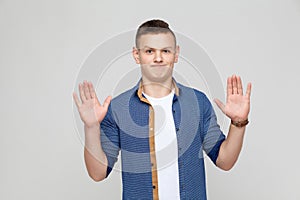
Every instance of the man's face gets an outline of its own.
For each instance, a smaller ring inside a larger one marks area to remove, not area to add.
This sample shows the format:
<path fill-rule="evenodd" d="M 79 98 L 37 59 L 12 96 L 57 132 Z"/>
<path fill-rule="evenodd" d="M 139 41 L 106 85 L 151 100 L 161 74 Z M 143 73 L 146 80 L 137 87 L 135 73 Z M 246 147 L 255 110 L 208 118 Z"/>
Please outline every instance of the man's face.
<path fill-rule="evenodd" d="M 175 43 L 174 36 L 170 33 L 160 33 L 158 34 L 147 34 L 143 35 L 139 38 L 138 47 L 133 49 L 133 55 L 137 64 L 140 64 L 141 68 L 142 75 L 143 81 L 150 83 L 152 82 L 159 83 L 163 83 L 171 78 L 172 78 L 174 63 L 177 63 L 178 59 L 179 47 Z"/>

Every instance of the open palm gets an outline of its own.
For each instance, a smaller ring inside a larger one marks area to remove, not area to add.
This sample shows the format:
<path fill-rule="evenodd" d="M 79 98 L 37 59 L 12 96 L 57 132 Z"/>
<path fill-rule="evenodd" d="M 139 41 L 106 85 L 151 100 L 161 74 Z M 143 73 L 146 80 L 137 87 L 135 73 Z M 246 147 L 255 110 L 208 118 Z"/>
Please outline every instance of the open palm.
<path fill-rule="evenodd" d="M 104 102 L 103 105 L 101 105 L 95 93 L 95 91 L 92 83 L 86 81 L 85 80 L 83 84 L 79 83 L 79 90 L 81 102 L 78 98 L 76 93 L 73 93 L 73 97 L 79 112 L 82 121 L 84 122 L 85 126 L 91 126 L 96 125 L 98 126 L 99 124 L 104 118 L 107 112 L 108 107 L 111 100 L 111 96 L 108 96 Z"/>
<path fill-rule="evenodd" d="M 242 121 L 247 120 L 250 109 L 250 100 L 251 88 L 251 84 L 250 82 L 247 86 L 246 94 L 244 96 L 243 94 L 243 90 L 241 78 L 238 76 L 233 75 L 233 76 L 228 78 L 227 81 L 227 93 L 226 104 L 224 105 L 220 100 L 216 99 L 215 100 L 217 106 L 221 109 L 224 114 L 234 121 Z"/>

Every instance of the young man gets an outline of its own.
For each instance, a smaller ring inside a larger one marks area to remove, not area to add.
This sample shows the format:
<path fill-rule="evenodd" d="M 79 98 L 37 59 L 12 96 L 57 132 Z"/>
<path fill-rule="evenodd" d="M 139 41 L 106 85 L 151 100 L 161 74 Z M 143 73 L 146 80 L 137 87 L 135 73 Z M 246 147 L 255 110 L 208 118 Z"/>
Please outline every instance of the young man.
<path fill-rule="evenodd" d="M 248 122 L 248 116 L 250 108 L 250 100 L 251 84 L 248 84 L 246 94 L 243 95 L 241 78 L 234 75 L 227 79 L 227 98 L 225 106 L 220 100 L 215 101 L 224 114 L 232 120 L 227 139 L 220 129 L 212 106 L 207 97 L 201 92 L 177 83 L 172 76 L 174 65 L 178 60 L 179 50 L 174 33 L 164 21 L 158 20 L 150 20 L 141 25 L 138 29 L 136 36 L 136 46 L 133 50 L 133 56 L 137 64 L 141 66 L 142 77 L 136 86 L 111 100 L 111 96 L 107 97 L 103 105 L 100 104 L 95 93 L 92 83 L 85 81 L 79 87 L 81 102 L 74 92 L 73 96 L 84 125 L 85 135 L 85 146 L 84 155 L 87 169 L 90 177 L 96 181 L 102 180 L 108 176 L 117 160 L 118 154 L 121 150 L 122 167 L 123 199 L 206 199 L 205 172 L 204 166 L 203 151 L 207 154 L 212 161 L 220 168 L 224 170 L 230 170 L 238 158 L 242 146 L 245 127 Z"/>

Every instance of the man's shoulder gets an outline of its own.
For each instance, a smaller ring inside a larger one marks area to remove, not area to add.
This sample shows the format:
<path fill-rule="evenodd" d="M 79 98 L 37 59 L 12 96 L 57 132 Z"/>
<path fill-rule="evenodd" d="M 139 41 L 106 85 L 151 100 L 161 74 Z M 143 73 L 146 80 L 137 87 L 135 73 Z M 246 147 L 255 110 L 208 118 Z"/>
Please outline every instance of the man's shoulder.
<path fill-rule="evenodd" d="M 129 101 L 129 100 L 137 91 L 138 87 L 137 85 L 133 87 L 117 95 L 117 96 L 112 99 L 112 103 L 119 103 Z"/>
<path fill-rule="evenodd" d="M 203 98 L 207 98 L 206 94 L 203 92 L 193 87 L 184 85 L 185 84 L 180 83 L 176 83 L 178 88 L 179 88 L 181 94 L 182 93 L 183 95 L 188 92 L 192 92 L 196 95 L 198 99 L 201 98 L 199 99 Z"/>

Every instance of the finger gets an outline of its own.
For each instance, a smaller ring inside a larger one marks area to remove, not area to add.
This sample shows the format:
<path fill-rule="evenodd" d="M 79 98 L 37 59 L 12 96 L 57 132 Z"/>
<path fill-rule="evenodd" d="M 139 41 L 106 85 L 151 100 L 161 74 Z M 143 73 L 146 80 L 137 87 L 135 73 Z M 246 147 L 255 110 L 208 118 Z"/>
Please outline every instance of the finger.
<path fill-rule="evenodd" d="M 90 81 L 88 84 L 89 90 L 91 97 L 91 98 L 95 98 L 96 97 L 95 90 L 92 83 Z"/>
<path fill-rule="evenodd" d="M 76 93 L 74 91 L 73 94 L 73 98 L 78 109 L 80 109 L 78 108 L 82 105 L 81 104 Z"/>
<path fill-rule="evenodd" d="M 87 81 L 84 81 L 84 90 L 85 96 L 87 100 L 91 99 L 91 96 L 89 90 Z"/>
<path fill-rule="evenodd" d="M 242 81 L 240 76 L 237 76 L 237 88 L 238 94 L 243 95 Z"/>
<path fill-rule="evenodd" d="M 225 114 L 225 108 L 224 110 L 225 106 L 219 99 L 214 99 L 214 101 L 223 113 Z"/>
<path fill-rule="evenodd" d="M 232 79 L 233 78 L 229 77 L 227 79 L 227 96 L 232 95 L 233 92 L 232 87 Z"/>
<path fill-rule="evenodd" d="M 248 83 L 246 93 L 247 98 L 250 99 L 251 92 L 252 86 L 252 84 L 250 83 Z"/>
<path fill-rule="evenodd" d="M 96 101 L 100 106 L 100 103 L 97 97 L 93 84 L 90 82 L 89 85 L 89 89 L 91 96 L 91 98 L 96 100 Z"/>
<path fill-rule="evenodd" d="M 233 75 L 232 78 L 232 82 L 233 94 L 237 94 L 238 93 L 237 88 L 237 80 L 236 75 Z"/>
<path fill-rule="evenodd" d="M 111 96 L 108 96 L 105 100 L 103 104 L 103 107 L 107 110 L 112 98 Z"/>
<path fill-rule="evenodd" d="M 79 85 L 79 90 L 81 101 L 84 102 L 86 101 L 86 98 L 84 92 L 83 85 L 81 82 Z"/>

